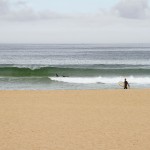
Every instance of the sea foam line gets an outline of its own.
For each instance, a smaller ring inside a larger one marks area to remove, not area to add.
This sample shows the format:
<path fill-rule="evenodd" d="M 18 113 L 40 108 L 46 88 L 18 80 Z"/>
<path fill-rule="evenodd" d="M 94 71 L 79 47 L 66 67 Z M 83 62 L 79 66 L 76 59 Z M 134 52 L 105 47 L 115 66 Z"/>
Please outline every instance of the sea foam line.
<path fill-rule="evenodd" d="M 98 83 L 111 84 L 115 84 L 121 81 L 123 82 L 125 77 L 48 77 L 53 81 L 55 81 L 69 83 L 84 84 L 93 84 Z M 131 77 L 126 77 L 129 83 L 140 84 L 150 84 L 150 77 L 139 77 L 129 76 Z"/>

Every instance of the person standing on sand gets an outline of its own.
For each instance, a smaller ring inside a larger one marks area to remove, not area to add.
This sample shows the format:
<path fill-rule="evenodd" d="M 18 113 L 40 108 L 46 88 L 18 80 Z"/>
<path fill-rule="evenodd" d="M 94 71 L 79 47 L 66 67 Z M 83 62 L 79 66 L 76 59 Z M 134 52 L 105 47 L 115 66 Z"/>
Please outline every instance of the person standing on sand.
<path fill-rule="evenodd" d="M 126 79 L 125 78 L 124 85 L 124 89 L 128 89 L 129 86 L 130 88 L 130 86 Z"/>

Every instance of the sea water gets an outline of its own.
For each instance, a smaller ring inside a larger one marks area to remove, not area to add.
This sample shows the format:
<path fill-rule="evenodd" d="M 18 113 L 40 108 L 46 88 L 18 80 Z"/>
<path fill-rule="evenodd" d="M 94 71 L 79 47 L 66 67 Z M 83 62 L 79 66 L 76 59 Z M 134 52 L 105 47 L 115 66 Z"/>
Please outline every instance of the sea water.
<path fill-rule="evenodd" d="M 118 85 L 118 82 L 122 81 L 126 78 L 130 84 L 131 88 L 150 88 L 150 44 L 0 44 L 0 90 L 22 90 L 26 89 L 41 90 L 69 89 L 118 89 L 123 88 Z"/>

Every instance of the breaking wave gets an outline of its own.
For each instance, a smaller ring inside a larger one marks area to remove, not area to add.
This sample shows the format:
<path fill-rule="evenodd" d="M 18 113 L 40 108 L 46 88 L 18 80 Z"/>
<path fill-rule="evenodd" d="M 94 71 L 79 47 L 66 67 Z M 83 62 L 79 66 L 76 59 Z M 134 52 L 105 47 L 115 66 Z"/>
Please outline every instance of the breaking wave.
<path fill-rule="evenodd" d="M 150 66 L 138 66 L 114 65 L 100 65 L 82 66 L 37 66 L 14 66 L 16 65 L 12 66 L 6 65 L 8 66 L 1 65 L 0 68 L 0 76 L 4 76 L 19 77 L 29 77 L 33 76 L 44 77 L 53 77 L 57 74 L 56 73 L 60 76 L 80 77 L 88 77 L 107 76 L 149 76 L 150 74 Z"/>
<path fill-rule="evenodd" d="M 49 77 L 51 80 L 59 82 L 71 83 L 82 84 L 94 84 L 98 83 L 103 84 L 115 84 L 119 82 L 120 81 L 122 81 L 123 83 L 124 79 L 123 77 L 90 77 L 86 78 L 82 77 Z M 150 77 L 138 77 L 130 76 L 128 77 L 127 78 L 129 83 L 140 84 L 150 84 Z"/>

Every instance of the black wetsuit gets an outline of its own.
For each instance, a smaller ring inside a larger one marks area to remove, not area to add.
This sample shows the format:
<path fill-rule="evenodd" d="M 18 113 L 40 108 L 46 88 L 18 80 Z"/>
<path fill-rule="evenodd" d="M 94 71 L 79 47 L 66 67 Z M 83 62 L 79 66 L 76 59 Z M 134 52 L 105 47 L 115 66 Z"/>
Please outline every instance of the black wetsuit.
<path fill-rule="evenodd" d="M 124 83 L 124 89 L 127 89 L 128 87 L 128 82 L 126 80 Z"/>

